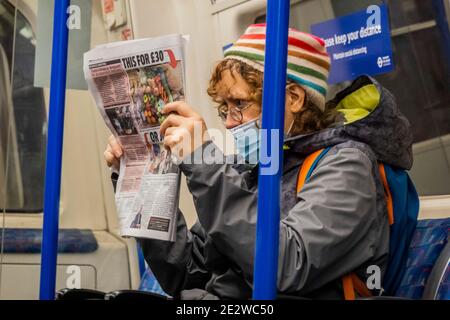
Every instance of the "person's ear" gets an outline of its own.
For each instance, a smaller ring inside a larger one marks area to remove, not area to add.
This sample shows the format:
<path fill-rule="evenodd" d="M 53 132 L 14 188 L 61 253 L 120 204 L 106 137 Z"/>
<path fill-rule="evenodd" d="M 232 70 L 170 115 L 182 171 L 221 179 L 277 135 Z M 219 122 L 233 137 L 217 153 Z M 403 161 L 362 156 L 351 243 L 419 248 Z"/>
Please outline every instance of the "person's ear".
<path fill-rule="evenodd" d="M 295 114 L 299 112 L 302 108 L 305 102 L 306 96 L 306 94 L 303 88 L 297 84 L 289 84 L 286 89 L 287 97 L 286 101 L 288 105 L 288 109 L 291 113 Z"/>

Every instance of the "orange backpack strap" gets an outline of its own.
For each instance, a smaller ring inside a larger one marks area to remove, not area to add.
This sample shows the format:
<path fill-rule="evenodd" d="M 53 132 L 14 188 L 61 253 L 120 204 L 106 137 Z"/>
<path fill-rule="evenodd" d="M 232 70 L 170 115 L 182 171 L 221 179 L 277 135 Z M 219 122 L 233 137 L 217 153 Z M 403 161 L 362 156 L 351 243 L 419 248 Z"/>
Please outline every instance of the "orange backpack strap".
<path fill-rule="evenodd" d="M 365 284 L 354 272 L 343 277 L 342 278 L 342 282 L 345 300 L 355 300 L 357 294 L 362 297 L 371 297 L 372 295 L 370 291 Z M 301 191 L 305 183 L 308 179 L 317 164 L 322 158 L 331 148 L 321 149 L 306 157 L 301 167 L 298 175 L 297 188 L 297 194 Z M 389 196 L 390 198 L 390 192 L 388 187 L 387 182 L 386 176 L 384 172 L 384 167 L 385 166 L 380 165 L 380 174 L 381 172 L 381 166 L 382 166 L 384 179 L 383 182 L 385 189 L 387 188 Z M 392 217 L 393 215 L 393 208 L 392 210 Z M 391 206 L 392 204 L 392 197 L 391 200 Z"/>
<path fill-rule="evenodd" d="M 393 201 L 389 186 L 387 180 L 384 164 L 383 163 L 379 163 L 379 171 L 380 175 L 384 188 L 385 193 L 385 197 L 387 205 L 388 216 L 389 224 L 392 225 L 394 224 L 394 214 Z"/>
<path fill-rule="evenodd" d="M 372 294 L 365 284 L 355 273 L 352 273 L 342 277 L 342 282 L 345 300 L 355 300 L 356 298 L 356 293 L 361 297 L 372 297 Z"/>
<path fill-rule="evenodd" d="M 311 169 L 314 169 L 314 166 L 318 164 L 316 163 L 329 151 L 329 147 L 328 149 L 322 149 L 318 150 L 307 157 L 305 159 L 302 165 L 301 165 L 298 177 L 297 186 L 297 193 L 299 193 L 302 189 L 308 177 L 311 173 Z"/>
<path fill-rule="evenodd" d="M 351 300 L 349 301 L 355 300 L 356 297 L 355 290 L 352 279 L 351 275 L 347 275 L 343 277 L 342 278 L 342 283 L 343 287 L 344 295 L 345 300 Z"/>

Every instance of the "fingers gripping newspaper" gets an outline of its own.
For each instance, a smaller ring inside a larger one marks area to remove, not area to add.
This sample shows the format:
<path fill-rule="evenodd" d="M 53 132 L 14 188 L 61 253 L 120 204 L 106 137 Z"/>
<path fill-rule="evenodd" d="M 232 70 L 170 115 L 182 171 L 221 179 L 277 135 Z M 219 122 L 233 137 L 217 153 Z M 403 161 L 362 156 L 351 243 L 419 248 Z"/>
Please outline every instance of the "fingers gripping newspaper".
<path fill-rule="evenodd" d="M 161 113 L 162 108 L 169 102 L 184 100 L 185 94 L 185 76 L 184 53 L 186 39 L 180 35 L 172 35 L 158 38 L 121 42 L 98 47 L 86 53 L 84 57 L 84 73 L 90 91 L 93 95 L 99 110 L 107 125 L 120 142 L 125 153 L 121 160 L 120 171 L 115 197 L 119 219 L 121 236 L 128 237 L 149 238 L 170 241 L 175 241 L 175 233 L 180 185 L 180 170 L 172 161 L 170 152 L 162 145 L 163 139 L 158 129 L 166 116 Z"/>

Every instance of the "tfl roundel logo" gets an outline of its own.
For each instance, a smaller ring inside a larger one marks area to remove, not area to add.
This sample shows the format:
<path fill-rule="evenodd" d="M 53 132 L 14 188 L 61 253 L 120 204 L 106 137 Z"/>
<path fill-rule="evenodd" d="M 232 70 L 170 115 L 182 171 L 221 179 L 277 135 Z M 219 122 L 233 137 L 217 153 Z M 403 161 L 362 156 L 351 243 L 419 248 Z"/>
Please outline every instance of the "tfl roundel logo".
<path fill-rule="evenodd" d="M 381 68 L 384 66 L 384 62 L 382 57 L 378 57 L 377 62 L 378 67 Z"/>

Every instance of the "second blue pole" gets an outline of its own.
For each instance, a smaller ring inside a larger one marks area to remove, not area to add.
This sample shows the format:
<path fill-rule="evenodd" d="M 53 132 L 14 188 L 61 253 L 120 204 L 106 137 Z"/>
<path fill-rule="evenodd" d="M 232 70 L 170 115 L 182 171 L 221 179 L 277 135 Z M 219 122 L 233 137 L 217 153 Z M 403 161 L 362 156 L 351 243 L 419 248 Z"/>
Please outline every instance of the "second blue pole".
<path fill-rule="evenodd" d="M 40 300 L 51 300 L 55 299 L 58 239 L 59 217 L 60 190 L 61 178 L 65 101 L 67 66 L 68 42 L 68 29 L 66 25 L 68 17 L 67 10 L 70 4 L 70 0 L 56 0 L 54 3 L 54 14 L 52 60 L 50 92 L 49 119 L 45 182 L 44 213 L 41 265 L 40 284 Z"/>
<path fill-rule="evenodd" d="M 285 108 L 287 55 L 290 0 L 268 0 L 265 62 L 262 116 L 262 134 L 268 137 L 262 139 L 260 153 L 271 149 L 272 143 L 278 143 L 277 153 L 270 155 L 271 163 L 260 163 L 258 190 L 258 212 L 254 272 L 254 283 L 253 300 L 271 300 L 277 297 L 277 282 L 280 215 L 280 192 L 283 161 L 284 123 Z M 269 167 L 275 168 L 279 169 L 272 173 Z M 270 138 L 275 136 L 276 142 Z"/>

